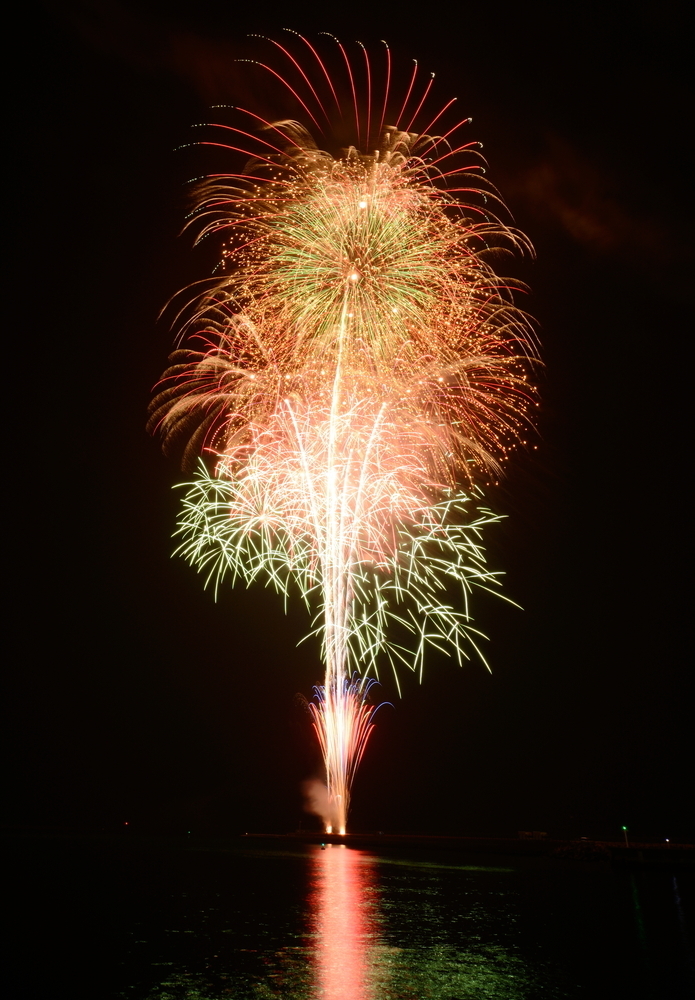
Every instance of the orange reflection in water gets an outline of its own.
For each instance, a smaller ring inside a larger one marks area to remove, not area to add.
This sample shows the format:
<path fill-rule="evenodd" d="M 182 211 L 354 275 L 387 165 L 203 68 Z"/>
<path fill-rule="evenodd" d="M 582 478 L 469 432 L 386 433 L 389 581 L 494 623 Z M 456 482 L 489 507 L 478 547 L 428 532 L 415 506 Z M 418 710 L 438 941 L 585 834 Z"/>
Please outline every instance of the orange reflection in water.
<path fill-rule="evenodd" d="M 378 941 L 379 931 L 376 870 L 374 859 L 364 852 L 339 845 L 326 845 L 325 850 L 317 850 L 314 855 L 313 888 L 310 899 L 315 935 L 314 961 L 319 995 L 326 1000 L 375 1000 L 376 991 L 370 953 Z"/>

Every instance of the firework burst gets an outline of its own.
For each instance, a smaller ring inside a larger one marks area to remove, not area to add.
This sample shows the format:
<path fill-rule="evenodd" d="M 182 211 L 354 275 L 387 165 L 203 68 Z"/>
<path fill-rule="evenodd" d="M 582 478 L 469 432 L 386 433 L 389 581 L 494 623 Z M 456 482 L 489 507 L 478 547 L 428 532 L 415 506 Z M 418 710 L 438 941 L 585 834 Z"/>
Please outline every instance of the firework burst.
<path fill-rule="evenodd" d="M 478 482 L 497 477 L 508 450 L 524 440 L 534 399 L 526 375 L 534 350 L 529 321 L 513 304 L 511 286 L 491 267 L 495 256 L 527 247 L 526 240 L 490 212 L 498 197 L 482 179 L 478 144 L 455 141 L 468 119 L 437 135 L 431 129 L 449 105 L 420 132 L 412 130 L 419 115 L 426 119 L 431 79 L 422 93 L 415 74 L 393 113 L 388 49 L 383 93 L 375 98 L 372 66 L 364 48 L 368 112 L 357 112 L 357 73 L 338 42 L 354 103 L 354 142 L 333 155 L 322 149 L 306 126 L 295 119 L 270 122 L 236 108 L 237 124 L 217 126 L 210 143 L 247 156 L 240 171 L 215 175 L 198 184 L 190 224 L 198 227 L 198 238 L 223 237 L 220 272 L 177 313 L 181 342 L 150 409 L 150 428 L 162 432 L 165 451 L 180 450 L 185 468 L 194 469 L 202 453 L 210 460 L 189 484 L 180 522 L 181 552 L 213 581 L 262 578 L 284 592 L 297 581 L 322 639 L 325 679 L 311 710 L 326 766 L 328 789 L 337 827 L 344 833 L 351 783 L 373 724 L 368 695 L 379 657 L 420 670 L 427 644 L 454 651 L 459 661 L 479 645 L 467 603 L 473 586 L 495 589 L 499 580 L 485 565 L 480 529 L 496 517 L 479 504 Z M 273 42 L 289 64 L 286 76 L 261 64 L 287 90 L 314 128 L 344 109 L 316 48 L 296 35 L 309 52 L 313 80 L 288 49 Z"/>

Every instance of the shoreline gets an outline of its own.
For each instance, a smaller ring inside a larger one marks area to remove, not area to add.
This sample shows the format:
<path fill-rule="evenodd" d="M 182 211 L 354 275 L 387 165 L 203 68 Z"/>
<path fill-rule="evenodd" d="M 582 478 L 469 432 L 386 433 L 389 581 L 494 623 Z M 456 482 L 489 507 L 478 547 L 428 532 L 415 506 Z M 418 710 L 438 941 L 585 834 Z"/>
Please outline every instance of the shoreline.
<path fill-rule="evenodd" d="M 695 863 L 695 843 L 636 842 L 627 845 L 620 841 L 585 839 L 565 839 L 534 835 L 511 837 L 479 837 L 424 834 L 364 833 L 332 834 L 310 831 L 279 833 L 246 832 L 227 835 L 186 834 L 182 835 L 160 834 L 129 829 L 109 832 L 72 829 L 5 828 L 0 833 L 6 845 L 58 845 L 89 848 L 224 852 L 263 846 L 269 848 L 341 845 L 363 850 L 390 851 L 423 851 L 462 855 L 481 855 L 522 859 L 542 858 L 554 861 L 602 862 L 617 866 L 662 867 L 666 865 L 691 866 Z"/>

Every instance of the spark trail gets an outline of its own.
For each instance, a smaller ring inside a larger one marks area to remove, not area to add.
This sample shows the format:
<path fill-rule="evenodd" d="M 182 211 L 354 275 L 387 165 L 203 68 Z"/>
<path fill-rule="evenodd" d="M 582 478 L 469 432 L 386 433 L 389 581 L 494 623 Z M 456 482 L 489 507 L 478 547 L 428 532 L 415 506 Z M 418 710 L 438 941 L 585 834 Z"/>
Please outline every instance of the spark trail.
<path fill-rule="evenodd" d="M 388 48 L 378 75 L 364 47 L 361 68 L 368 89 L 366 117 L 359 114 L 356 84 L 359 74 L 335 39 L 354 104 L 352 112 L 339 97 L 341 81 L 330 76 L 314 45 L 292 33 L 308 56 L 307 69 L 279 42 L 286 73 L 255 64 L 274 78 L 314 128 L 329 145 L 332 121 L 353 120 L 354 143 L 330 155 L 299 120 L 266 121 L 250 111 L 234 110 L 234 125 L 211 126 L 209 144 L 246 157 L 244 168 L 199 182 L 191 221 L 199 237 L 223 236 L 221 270 L 200 293 L 188 297 L 178 313 L 179 337 L 189 345 L 176 351 L 150 410 L 150 429 L 162 432 L 165 452 L 182 450 L 184 468 L 193 469 L 201 454 L 209 457 L 213 471 L 202 465 L 188 488 L 179 525 L 180 552 L 212 581 L 262 578 L 284 593 L 297 582 L 321 636 L 325 677 L 311 711 L 326 767 L 332 826 L 345 833 L 351 784 L 373 724 L 369 674 L 381 659 L 421 671 L 427 645 L 455 652 L 459 662 L 479 647 L 468 604 L 473 586 L 496 590 L 499 576 L 487 569 L 481 542 L 482 527 L 497 518 L 480 504 L 479 484 L 497 478 L 509 449 L 525 441 L 534 394 L 527 377 L 535 347 L 528 319 L 514 306 L 511 282 L 497 277 L 491 262 L 502 253 L 527 249 L 525 238 L 502 223 L 492 211 L 498 196 L 483 178 L 478 144 L 455 139 L 469 120 L 455 122 L 439 135 L 431 130 L 450 109 L 427 115 L 432 79 L 422 88 L 415 68 L 405 98 L 393 99 Z M 417 119 L 428 121 L 423 131 L 413 131 Z"/>

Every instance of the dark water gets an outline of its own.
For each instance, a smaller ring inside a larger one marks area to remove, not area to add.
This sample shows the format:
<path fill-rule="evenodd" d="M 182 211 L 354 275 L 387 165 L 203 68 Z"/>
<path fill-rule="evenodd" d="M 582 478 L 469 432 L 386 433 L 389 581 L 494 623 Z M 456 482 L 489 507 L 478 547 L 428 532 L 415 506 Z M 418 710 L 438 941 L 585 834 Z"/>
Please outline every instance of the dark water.
<path fill-rule="evenodd" d="M 559 861 L 446 855 L 382 853 L 339 847 L 268 850 L 258 843 L 241 841 L 242 847 L 229 850 L 182 850 L 160 846 L 36 845 L 9 852 L 21 895 L 9 909 L 18 940 L 9 953 L 4 981 L 12 997 L 160 1000 L 268 1000 L 285 997 L 294 1000 L 524 1000 L 584 997 L 668 1000 L 693 997 L 693 961 L 686 922 L 694 900 L 691 871 L 616 870 L 599 864 L 573 865 Z"/>

